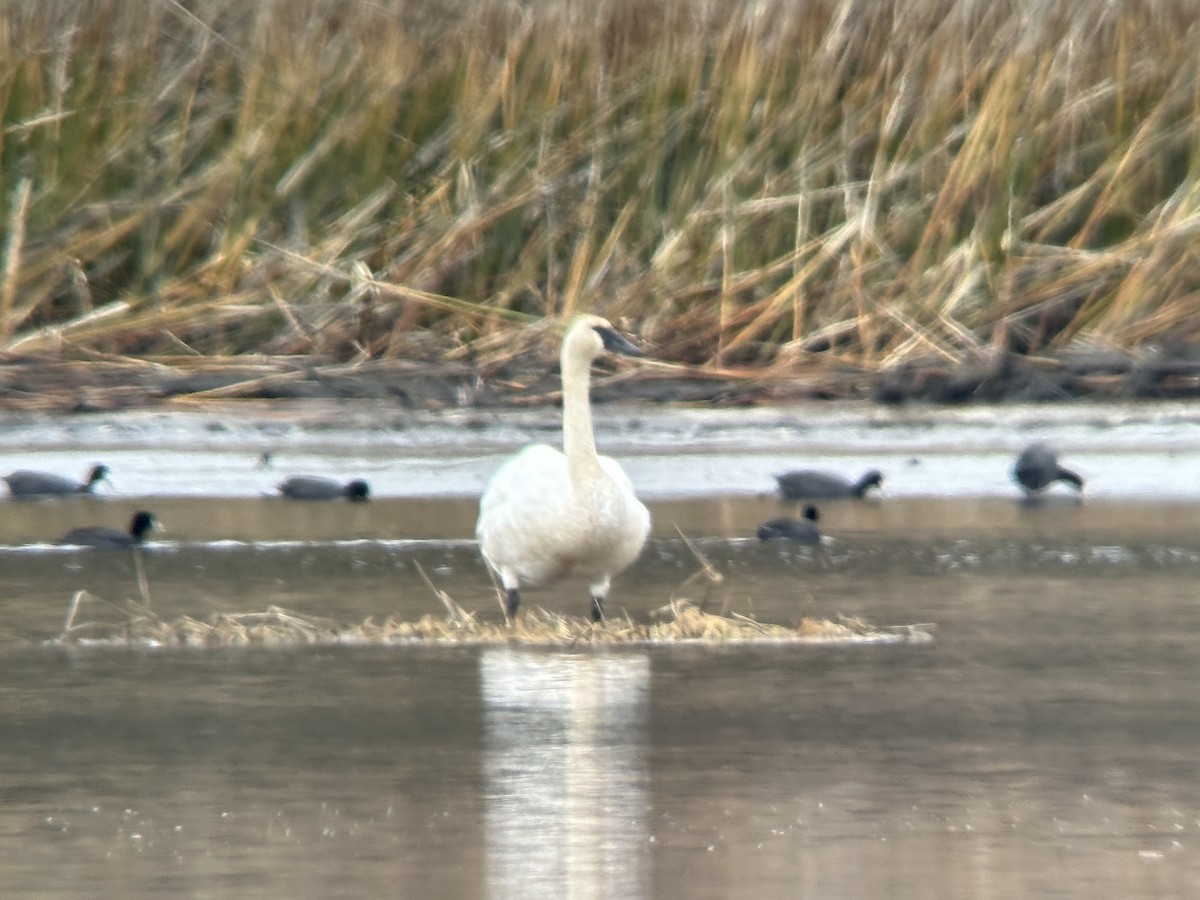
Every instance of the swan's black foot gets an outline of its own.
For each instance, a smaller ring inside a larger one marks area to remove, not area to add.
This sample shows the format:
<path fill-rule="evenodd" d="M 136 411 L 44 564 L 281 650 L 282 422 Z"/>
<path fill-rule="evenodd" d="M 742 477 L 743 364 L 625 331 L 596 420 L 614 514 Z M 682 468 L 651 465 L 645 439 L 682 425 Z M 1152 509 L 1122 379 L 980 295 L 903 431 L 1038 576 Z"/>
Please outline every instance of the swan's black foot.
<path fill-rule="evenodd" d="M 505 607 L 506 620 L 511 623 L 515 619 L 519 604 L 519 591 L 515 587 L 507 591 Z"/>
<path fill-rule="evenodd" d="M 597 597 L 591 597 L 591 618 L 594 623 L 598 623 L 602 622 L 604 618 L 603 611 L 603 598 Z"/>

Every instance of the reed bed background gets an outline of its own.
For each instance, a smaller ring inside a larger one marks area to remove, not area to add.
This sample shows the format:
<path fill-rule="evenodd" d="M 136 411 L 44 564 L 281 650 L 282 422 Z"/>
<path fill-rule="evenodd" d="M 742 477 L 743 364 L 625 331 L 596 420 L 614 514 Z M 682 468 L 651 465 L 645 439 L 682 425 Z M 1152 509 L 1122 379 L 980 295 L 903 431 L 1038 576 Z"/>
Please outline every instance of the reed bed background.
<path fill-rule="evenodd" d="M 998 347 L 1039 355 L 1081 343 L 1126 349 L 1195 338 L 1200 325 L 1200 189 L 1200 37 L 1194 3 L 1148 0 L 1109 5 L 1083 0 L 573 0 L 264 0 L 0 1 L 0 354 L 99 353 L 166 361 L 265 354 L 347 361 L 511 352 L 516 326 L 596 310 L 638 333 L 663 358 L 709 367 L 787 370 L 819 358 L 883 369 L 922 356 L 957 362 Z"/>

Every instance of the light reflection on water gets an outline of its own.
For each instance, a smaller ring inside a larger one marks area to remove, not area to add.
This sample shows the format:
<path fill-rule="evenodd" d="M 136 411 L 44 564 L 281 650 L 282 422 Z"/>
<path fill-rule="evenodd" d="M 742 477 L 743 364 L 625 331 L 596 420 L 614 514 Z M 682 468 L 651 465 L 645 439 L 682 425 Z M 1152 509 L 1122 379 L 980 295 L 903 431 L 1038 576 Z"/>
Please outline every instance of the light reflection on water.
<path fill-rule="evenodd" d="M 493 898 L 646 897 L 649 884 L 649 852 L 647 779 L 644 728 L 650 681 L 650 658 L 644 653 L 586 654 L 539 653 L 510 648 L 485 649 L 480 655 L 480 686 L 484 709 L 485 745 L 485 839 L 488 849 L 487 894 Z"/>

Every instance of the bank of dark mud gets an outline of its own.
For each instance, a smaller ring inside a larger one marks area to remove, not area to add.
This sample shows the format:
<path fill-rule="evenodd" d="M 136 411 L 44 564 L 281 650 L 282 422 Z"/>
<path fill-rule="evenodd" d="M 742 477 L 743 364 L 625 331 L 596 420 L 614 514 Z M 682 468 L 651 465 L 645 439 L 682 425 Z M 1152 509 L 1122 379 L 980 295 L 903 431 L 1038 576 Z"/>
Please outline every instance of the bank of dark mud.
<path fill-rule="evenodd" d="M 85 412 L 144 407 L 182 400 L 231 399 L 345 399 L 390 400 L 407 409 L 500 408 L 553 404 L 558 401 L 559 381 L 553 354 L 524 355 L 490 366 L 447 359 L 425 347 L 417 359 L 340 362 L 314 357 L 189 358 L 159 362 L 96 354 L 75 356 L 0 356 L 0 409 Z M 1177 399 L 1200 397 L 1200 348 L 1138 351 L 1071 351 L 1052 357 L 990 352 L 966 363 L 927 358 L 880 370 L 816 356 L 791 368 L 752 369 L 690 367 L 655 361 L 625 365 L 619 370 L 599 368 L 592 390 L 596 402 L 617 398 L 649 402 L 742 406 L 815 400 L 868 400 L 891 406 L 910 402 L 944 404 L 1094 400 Z"/>

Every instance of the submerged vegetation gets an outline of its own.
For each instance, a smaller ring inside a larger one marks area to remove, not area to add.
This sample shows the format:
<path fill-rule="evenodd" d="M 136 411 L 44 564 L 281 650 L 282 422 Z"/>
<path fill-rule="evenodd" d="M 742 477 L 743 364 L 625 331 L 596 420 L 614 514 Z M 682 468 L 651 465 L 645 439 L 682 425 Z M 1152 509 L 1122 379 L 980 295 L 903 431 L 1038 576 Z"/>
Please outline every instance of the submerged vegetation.
<path fill-rule="evenodd" d="M 878 370 L 925 357 L 960 363 L 997 348 L 1038 355 L 1080 345 L 1126 349 L 1195 339 L 1200 323 L 1200 31 L 1189 4 L 1160 0 L 1113 4 L 1016 0 L 763 0 L 751 3 L 693 0 L 339 2 L 316 0 L 8 3 L 0 11 L 0 353 L 143 358 L 170 363 L 255 354 L 352 361 L 457 355 L 479 362 L 513 350 L 512 325 L 594 311 L 639 332 L 661 358 L 728 371 L 741 367 L 785 372 L 829 358 Z"/>

